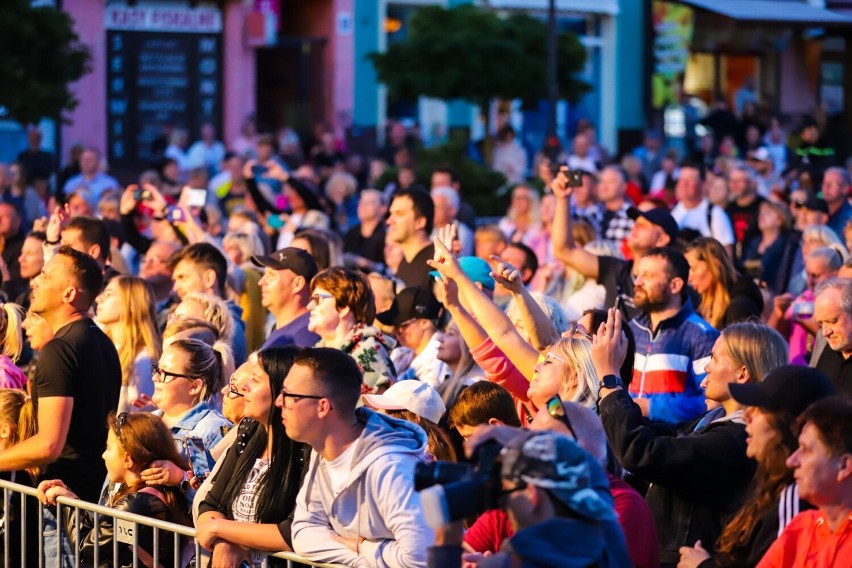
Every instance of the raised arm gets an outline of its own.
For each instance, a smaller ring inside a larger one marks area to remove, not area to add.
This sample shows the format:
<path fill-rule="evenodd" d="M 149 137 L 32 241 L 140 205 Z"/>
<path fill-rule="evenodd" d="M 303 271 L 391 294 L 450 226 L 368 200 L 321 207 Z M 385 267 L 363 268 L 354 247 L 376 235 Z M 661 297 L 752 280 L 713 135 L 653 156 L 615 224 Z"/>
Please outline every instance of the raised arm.
<path fill-rule="evenodd" d="M 597 280 L 599 275 L 598 259 L 595 255 L 576 245 L 573 240 L 572 231 L 571 208 L 570 198 L 574 189 L 568 186 L 568 179 L 566 174 L 567 168 L 563 167 L 551 184 L 551 188 L 557 199 L 556 210 L 552 230 L 552 239 L 554 254 L 556 258 L 585 276 Z"/>

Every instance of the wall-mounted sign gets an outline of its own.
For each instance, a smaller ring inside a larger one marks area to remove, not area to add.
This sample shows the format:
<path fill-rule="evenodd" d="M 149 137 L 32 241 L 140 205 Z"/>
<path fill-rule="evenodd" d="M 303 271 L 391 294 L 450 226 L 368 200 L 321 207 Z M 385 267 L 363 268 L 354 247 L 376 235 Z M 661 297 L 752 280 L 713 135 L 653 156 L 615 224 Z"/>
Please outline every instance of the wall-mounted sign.
<path fill-rule="evenodd" d="M 105 7 L 105 29 L 110 30 L 167 32 L 208 33 L 218 33 L 222 31 L 222 15 L 220 9 L 213 7 L 203 7 L 147 5 L 125 6 L 111 4 Z"/>

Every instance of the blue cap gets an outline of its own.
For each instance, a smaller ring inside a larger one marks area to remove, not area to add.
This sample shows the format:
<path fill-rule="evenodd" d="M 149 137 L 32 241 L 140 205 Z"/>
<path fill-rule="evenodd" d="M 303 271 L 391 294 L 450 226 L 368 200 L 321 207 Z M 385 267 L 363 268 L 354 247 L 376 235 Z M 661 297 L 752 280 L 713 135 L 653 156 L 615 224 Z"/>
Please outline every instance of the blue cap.
<path fill-rule="evenodd" d="M 478 257 L 472 256 L 467 256 L 459 258 L 459 263 L 463 272 L 475 283 L 480 283 L 486 289 L 493 291 L 495 287 L 495 282 L 491 275 L 491 267 L 486 261 Z M 434 278 L 440 278 L 440 273 L 437 271 L 430 271 L 430 276 Z"/>

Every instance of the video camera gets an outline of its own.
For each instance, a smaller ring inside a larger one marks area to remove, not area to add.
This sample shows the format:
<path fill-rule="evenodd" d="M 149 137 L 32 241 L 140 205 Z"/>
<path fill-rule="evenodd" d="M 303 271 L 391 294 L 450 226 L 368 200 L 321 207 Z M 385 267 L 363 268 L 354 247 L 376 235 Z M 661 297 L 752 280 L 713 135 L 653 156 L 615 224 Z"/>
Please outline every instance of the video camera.
<path fill-rule="evenodd" d="M 421 502 L 427 522 L 434 530 L 454 521 L 478 516 L 486 510 L 497 508 L 502 489 L 501 472 L 502 465 L 500 457 L 502 445 L 495 441 L 488 441 L 478 446 L 474 452 L 472 464 L 441 461 L 417 464 L 415 471 L 415 489 L 420 492 Z"/>

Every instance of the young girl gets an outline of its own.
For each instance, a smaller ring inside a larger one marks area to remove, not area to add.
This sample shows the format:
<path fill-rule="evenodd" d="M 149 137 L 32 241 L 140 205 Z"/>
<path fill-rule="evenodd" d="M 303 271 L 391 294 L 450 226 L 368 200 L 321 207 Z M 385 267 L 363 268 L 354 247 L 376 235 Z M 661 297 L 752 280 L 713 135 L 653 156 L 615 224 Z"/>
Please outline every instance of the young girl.
<path fill-rule="evenodd" d="M 106 449 L 103 455 L 113 492 L 102 494 L 99 504 L 127 512 L 142 515 L 163 521 L 190 525 L 183 496 L 174 488 L 163 486 L 150 487 L 141 479 L 141 472 L 156 460 L 169 460 L 179 464 L 185 464 L 174 443 L 171 433 L 159 418 L 149 413 L 122 413 L 117 416 L 111 414 L 108 419 L 109 430 Z M 93 562 L 95 547 L 99 550 L 100 566 L 129 566 L 133 564 L 132 545 L 119 543 L 117 563 L 113 558 L 113 519 L 103 516 L 99 517 L 96 532 L 92 515 L 76 510 L 65 517 L 65 529 L 70 540 L 79 551 L 84 564 Z M 78 498 L 60 479 L 42 481 L 38 487 L 38 497 L 45 505 L 55 505 L 58 497 Z M 150 527 L 137 525 L 140 560 L 147 566 L 153 566 L 154 530 Z M 174 541 L 166 534 L 159 534 L 159 559 L 162 564 L 168 565 L 168 559 L 173 558 Z"/>
<path fill-rule="evenodd" d="M 2 338 L 2 350 L 0 354 L 0 388 L 9 388 L 24 389 L 27 383 L 27 378 L 23 371 L 14 364 L 21 355 L 23 346 L 22 327 L 22 321 L 24 317 L 24 310 L 19 305 L 12 303 L 3 303 L 0 312 L 0 338 Z"/>
<path fill-rule="evenodd" d="M 159 358 L 161 351 L 161 338 L 157 324 L 154 294 L 148 283 L 142 278 L 124 275 L 112 278 L 98 298 L 96 319 L 103 327 L 105 332 L 115 345 L 118 352 L 122 370 L 122 384 L 118 406 L 120 412 L 133 411 L 147 403 L 154 390 L 152 376 L 152 363 Z"/>

